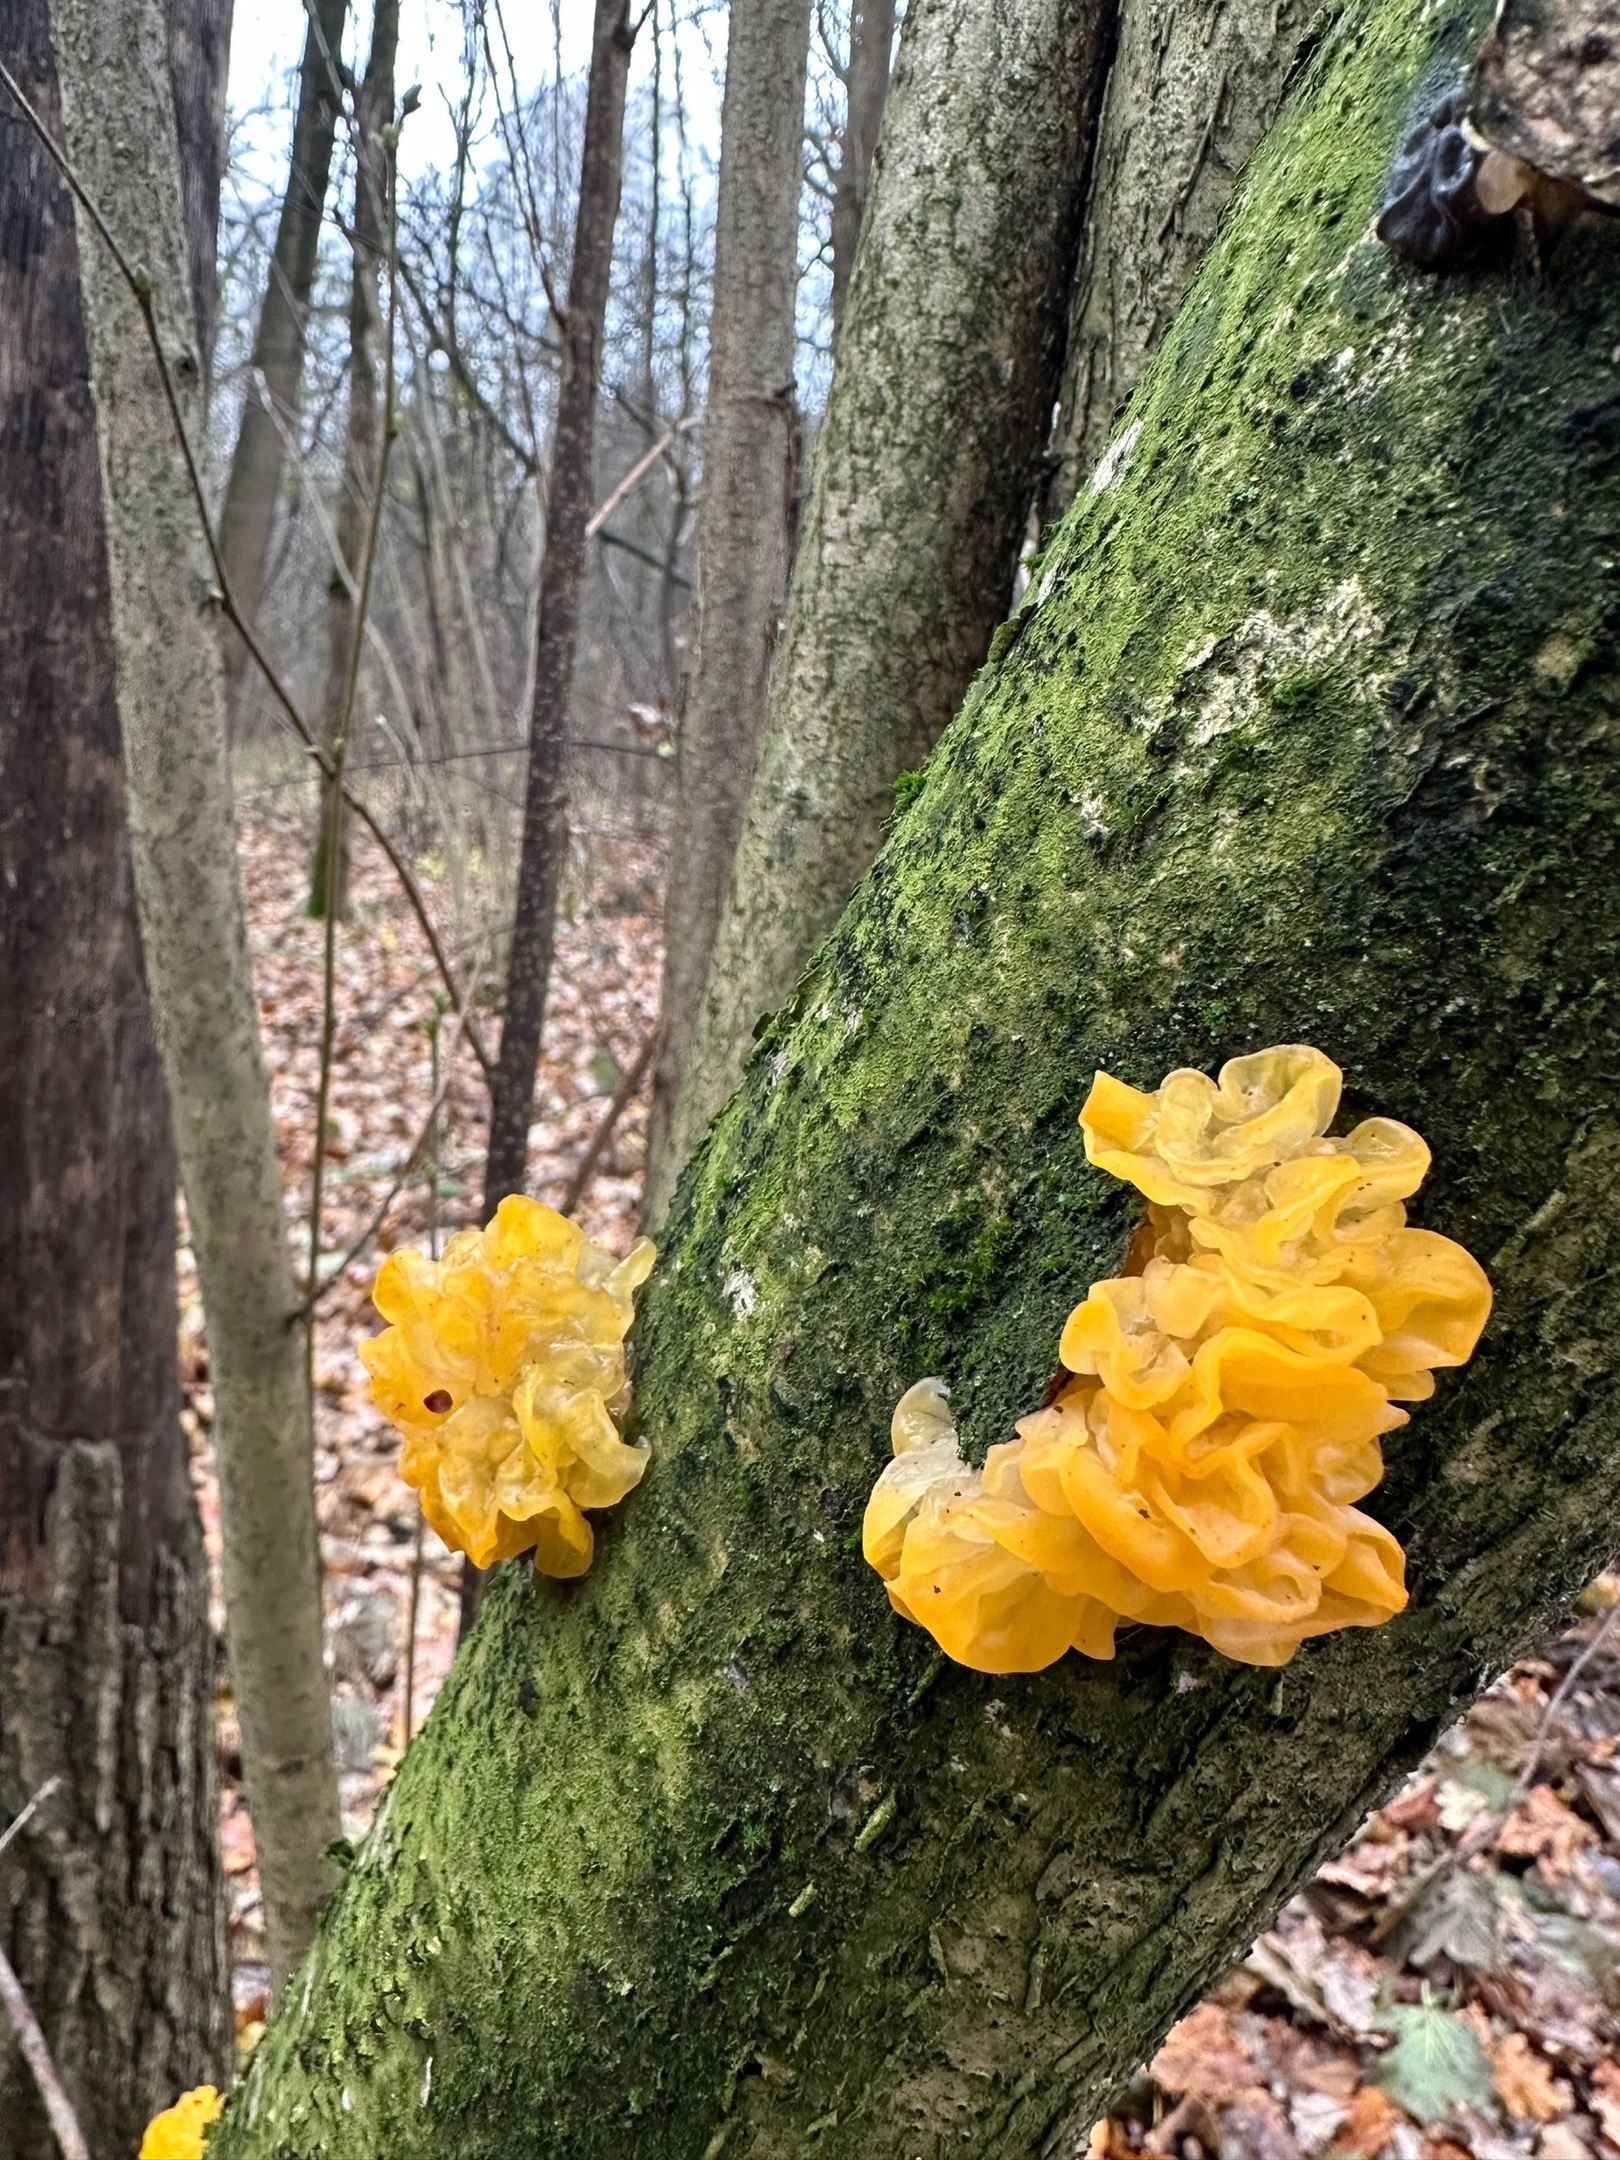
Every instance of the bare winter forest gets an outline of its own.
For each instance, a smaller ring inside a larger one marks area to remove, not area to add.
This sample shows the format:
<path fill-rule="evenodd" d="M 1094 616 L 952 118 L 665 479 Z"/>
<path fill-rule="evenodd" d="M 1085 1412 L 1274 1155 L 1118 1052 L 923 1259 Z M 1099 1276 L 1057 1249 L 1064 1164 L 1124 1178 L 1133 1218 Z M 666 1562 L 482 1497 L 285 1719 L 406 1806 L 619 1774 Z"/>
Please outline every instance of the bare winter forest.
<path fill-rule="evenodd" d="M 0 0 L 0 2160 L 621 2160 L 1620 2160 L 1620 1251 L 1620 770 L 1620 13 L 1613 0 L 549 0 Z"/>

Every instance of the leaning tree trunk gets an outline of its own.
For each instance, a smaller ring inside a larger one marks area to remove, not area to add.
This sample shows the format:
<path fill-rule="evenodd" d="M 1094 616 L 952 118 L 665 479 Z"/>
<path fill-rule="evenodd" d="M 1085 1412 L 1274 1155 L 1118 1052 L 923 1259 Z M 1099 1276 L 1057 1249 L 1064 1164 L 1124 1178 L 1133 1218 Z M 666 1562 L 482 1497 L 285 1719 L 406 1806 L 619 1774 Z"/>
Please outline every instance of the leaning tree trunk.
<path fill-rule="evenodd" d="M 680 843 L 672 854 L 666 900 L 660 1043 L 649 1122 L 647 1211 L 660 1215 L 670 1189 L 669 1124 L 707 974 L 747 795 L 786 592 L 796 426 L 794 355 L 809 0 L 735 0 L 729 13 L 691 659 L 681 692 L 675 818 Z"/>
<path fill-rule="evenodd" d="M 100 494 L 71 198 L 37 141 L 0 93 L 0 195 L 11 208 L 12 244 L 0 253 L 0 720 L 0 1011 L 0 1086 L 8 1135 L 0 1156 L 0 1824 L 51 1776 L 63 1783 L 0 1864 L 0 1940 L 35 2008 L 92 2150 L 106 2160 L 132 2160 L 145 2120 L 183 2088 L 225 2073 L 231 2039 L 213 1741 L 215 1662 L 201 1534 L 188 1484 L 176 1365 L 175 1152 L 142 969 L 127 834 Z M 9 2160 L 56 2160 L 56 2147 L 25 2061 L 0 2026 L 0 2146 Z M 0 31 L 0 51 L 27 95 L 54 125 L 57 101 L 47 0 L 20 0 Z"/>
<path fill-rule="evenodd" d="M 307 24 L 288 175 L 252 356 L 249 382 L 219 521 L 220 548 L 235 603 L 250 626 L 257 622 L 285 456 L 283 430 L 296 427 L 310 304 L 342 93 L 341 46 L 349 0 L 306 0 Z M 228 626 L 223 637 L 228 685 L 233 699 L 248 665 L 247 648 Z"/>
<path fill-rule="evenodd" d="M 1070 306 L 1070 326 L 1045 516 L 1055 523 L 1092 469 L 1208 247 L 1246 159 L 1271 123 L 1306 29 L 1317 11 L 1311 0 L 1224 0 L 1219 7 L 1188 9 L 1175 0 L 1122 0 L 1116 31 L 1116 50 L 1100 121 L 1079 263 Z"/>
<path fill-rule="evenodd" d="M 1620 548 L 1620 231 L 1575 227 L 1552 258 L 1439 277 L 1405 267 L 1369 228 L 1390 155 L 1490 21 L 1490 0 L 1439 17 L 1419 0 L 1344 8 L 1247 176 L 1238 207 L 1142 386 L 1108 486 L 1086 494 L 884 853 L 682 1184 L 640 1327 L 636 1401 L 652 1464 L 576 1586 L 511 1568 L 390 1792 L 283 2017 L 263 2041 L 210 2159 L 553 2156 L 818 2153 L 845 2160 L 1073 2154 L 1110 2091 L 1479 1688 L 1612 1552 L 1620 1500 L 1620 1073 L 1620 780 L 1614 563 Z M 1097 1066 L 1138 1084 L 1272 1042 L 1307 1039 L 1345 1065 L 1352 1108 L 1411 1120 L 1435 1149 L 1421 1215 L 1486 1260 L 1498 1305 L 1479 1354 L 1393 1441 L 1375 1509 L 1408 1548 L 1411 1608 L 1384 1627 L 1323 1638 L 1281 1672 L 1236 1666 L 1178 1633 L 1133 1631 L 1116 1661 L 993 1680 L 947 1663 L 888 1609 L 858 1537 L 895 1397 L 923 1373 L 946 1375 L 976 1454 L 1043 1398 L 1063 1316 L 1092 1278 L 1116 1274 L 1137 1212 L 1129 1191 L 1086 1163 L 1074 1116 Z"/>
<path fill-rule="evenodd" d="M 176 439 L 136 304 L 82 213 L 80 260 L 97 423 L 136 886 L 152 1004 L 175 1123 L 207 1329 L 215 1394 L 229 1644 L 242 1733 L 244 1781 L 256 1833 L 272 1972 L 278 1981 L 303 1952 L 335 1875 L 327 1850 L 340 1829 L 321 1636 L 310 1413 L 265 1074 L 258 1037 L 235 852 L 224 694 L 210 567 Z M 111 210 L 126 257 L 152 280 L 154 314 L 182 416 L 199 439 L 196 349 L 187 324 L 174 127 L 163 76 L 162 20 L 156 0 L 55 0 L 53 16 L 68 151 L 92 198 Z"/>
<path fill-rule="evenodd" d="M 794 564 L 791 594 L 733 875 L 671 1127 L 670 1170 L 676 1174 L 740 1074 L 755 1021 L 786 995 L 876 854 L 897 771 L 920 764 L 950 718 L 1008 605 L 1059 385 L 1064 320 L 1111 8 L 1108 0 L 920 0 L 908 13 L 884 123 L 883 151 L 838 340 L 834 377 Z"/>
<path fill-rule="evenodd" d="M 370 57 L 355 98 L 355 193 L 351 247 L 347 421 L 343 470 L 334 525 L 337 556 L 329 574 L 327 670 L 320 725 L 321 740 L 334 755 L 351 720 L 349 686 L 355 636 L 365 634 L 358 612 L 358 592 L 376 482 L 381 431 L 391 416 L 378 410 L 384 372 L 384 319 L 380 277 L 390 246 L 389 157 L 383 133 L 394 121 L 399 0 L 380 0 L 373 13 Z M 335 769 L 319 790 L 317 831 L 312 851 L 308 913 L 316 919 L 346 911 L 348 854 L 341 779 Z"/>
<path fill-rule="evenodd" d="M 848 53 L 845 76 L 846 115 L 830 218 L 831 272 L 830 309 L 835 337 L 840 327 L 859 240 L 883 113 L 889 90 L 895 20 L 895 0 L 856 0 L 850 11 Z"/>

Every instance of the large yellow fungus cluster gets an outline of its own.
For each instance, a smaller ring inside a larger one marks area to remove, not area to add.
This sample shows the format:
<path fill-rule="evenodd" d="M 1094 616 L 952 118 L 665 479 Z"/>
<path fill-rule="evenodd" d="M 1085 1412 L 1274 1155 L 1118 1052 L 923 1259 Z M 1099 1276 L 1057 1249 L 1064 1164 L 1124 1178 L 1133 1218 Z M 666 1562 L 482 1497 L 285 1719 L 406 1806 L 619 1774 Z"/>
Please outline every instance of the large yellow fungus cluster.
<path fill-rule="evenodd" d="M 138 2160 L 204 2160 L 207 2128 L 219 2118 L 223 2104 L 217 2089 L 210 2084 L 186 2091 L 176 2103 L 153 2118 L 144 2132 Z"/>
<path fill-rule="evenodd" d="M 1312 1635 L 1384 1622 L 1406 1604 L 1403 1551 L 1389 1532 L 1354 1507 L 1382 1478 L 1380 1437 L 1434 1390 L 1433 1370 L 1467 1360 L 1490 1312 L 1491 1289 L 1480 1265 L 1453 1240 L 1406 1226 L 1403 1201 L 1419 1187 L 1431 1159 L 1419 1135 L 1390 1119 L 1369 1119 L 1344 1138 L 1326 1137 L 1340 1100 L 1341 1072 L 1316 1049 L 1287 1045 L 1228 1062 L 1218 1078 L 1177 1070 L 1151 1095 L 1099 1073 L 1080 1117 L 1089 1160 L 1141 1190 L 1150 1204 L 1120 1277 L 1096 1283 L 1065 1324 L 1058 1353 L 1069 1377 L 1049 1406 L 1017 1423 L 1017 1440 L 991 1448 L 982 1473 L 963 1462 L 940 1381 L 923 1380 L 902 1398 L 892 1421 L 893 1453 L 865 1512 L 864 1547 L 900 1613 L 926 1627 L 952 1659 L 991 1673 L 1041 1669 L 1071 1648 L 1106 1659 L 1121 1619 L 1181 1627 L 1243 1663 L 1280 1666 Z"/>
<path fill-rule="evenodd" d="M 438 1263 L 409 1248 L 390 1253 L 379 1273 L 373 1300 L 390 1327 L 359 1345 L 375 1403 L 402 1434 L 401 1476 L 420 1492 L 424 1515 L 443 1539 L 482 1567 L 532 1548 L 539 1571 L 559 1578 L 582 1575 L 593 1558 L 593 1534 L 582 1510 L 612 1507 L 641 1479 L 648 1452 L 624 1443 L 617 1424 L 629 1403 L 622 1346 L 633 1316 L 633 1294 L 651 1271 L 656 1249 L 644 1238 L 619 1262 L 549 1206 L 515 1195 L 504 1200 L 487 1228 L 455 1235 Z"/>

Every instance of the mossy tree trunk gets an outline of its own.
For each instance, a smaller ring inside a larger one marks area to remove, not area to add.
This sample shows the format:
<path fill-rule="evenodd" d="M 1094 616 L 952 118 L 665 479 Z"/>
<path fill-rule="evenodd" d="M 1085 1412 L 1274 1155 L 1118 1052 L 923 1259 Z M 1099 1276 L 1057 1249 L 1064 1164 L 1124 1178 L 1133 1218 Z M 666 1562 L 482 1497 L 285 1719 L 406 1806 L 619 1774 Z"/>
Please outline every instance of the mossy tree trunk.
<path fill-rule="evenodd" d="M 1390 152 L 1470 53 L 1491 13 L 1387 0 L 1341 10 L 1283 112 L 1139 394 L 1107 490 L 1086 492 L 891 841 L 680 1186 L 639 1332 L 638 1407 L 654 1461 L 577 1586 L 507 1571 L 210 2150 L 212 2156 L 789 2155 L 867 2160 L 1074 2153 L 1109 2092 L 1490 1676 L 1610 1554 L 1620 1498 L 1620 1070 L 1620 651 L 1619 240 L 1613 225 L 1574 228 L 1553 256 L 1438 278 L 1403 267 L 1369 230 Z M 943 1373 L 975 1450 L 1043 1396 L 1062 1317 L 1093 1277 L 1118 1271 L 1133 1196 L 1086 1165 L 1074 1118 L 1095 1066 L 1153 1085 L 1168 1068 L 1305 1038 L 1344 1064 L 1350 1111 L 1409 1119 L 1435 1148 L 1418 1219 L 1461 1239 L 1490 1266 L 1498 1306 L 1478 1356 L 1392 1439 L 1375 1509 L 1406 1544 L 1413 1603 L 1394 1623 L 1313 1643 L 1282 1673 L 1238 1667 L 1175 1633 L 1131 1632 L 1117 1660 L 996 1682 L 944 1663 L 889 1611 L 857 1539 L 894 1399 L 919 1374 Z"/>

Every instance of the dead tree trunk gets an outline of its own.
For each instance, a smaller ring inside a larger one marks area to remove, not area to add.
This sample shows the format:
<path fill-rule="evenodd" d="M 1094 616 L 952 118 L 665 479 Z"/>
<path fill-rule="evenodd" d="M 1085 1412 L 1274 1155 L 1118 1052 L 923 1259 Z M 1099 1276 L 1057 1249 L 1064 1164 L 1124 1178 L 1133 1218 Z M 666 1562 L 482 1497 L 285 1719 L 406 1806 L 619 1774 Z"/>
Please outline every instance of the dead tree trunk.
<path fill-rule="evenodd" d="M 895 0 L 856 0 L 851 13 L 846 74 L 846 120 L 831 213 L 831 311 L 835 336 L 841 323 L 855 259 L 890 80 L 895 20 Z"/>
<path fill-rule="evenodd" d="M 142 938 L 191 1223 L 215 1384 L 229 1642 L 242 1731 L 244 1778 L 258 1845 L 272 1973 L 279 1981 L 302 1953 L 336 1874 L 326 1850 L 340 1828 L 321 1635 L 309 1404 L 266 1081 L 248 965 L 228 765 L 225 697 L 209 562 L 172 422 L 136 302 L 81 211 L 80 262 L 98 434 L 120 708 Z M 56 0 L 53 17 L 67 148 L 93 199 L 111 210 L 124 253 L 152 279 L 151 309 L 182 418 L 198 437 L 197 377 L 180 238 L 180 189 L 157 0 Z"/>
<path fill-rule="evenodd" d="M 251 376 L 219 521 L 219 543 L 234 598 L 250 625 L 257 619 L 285 456 L 282 429 L 296 427 L 308 315 L 342 93 L 341 50 L 348 0 L 308 0 L 306 33 L 287 184 L 253 350 Z M 228 628 L 224 640 L 229 692 L 233 700 L 247 664 L 246 647 Z"/>
<path fill-rule="evenodd" d="M 537 607 L 535 675 L 522 841 L 506 985 L 504 1020 L 492 1102 L 484 1194 L 486 1220 L 502 1198 L 525 1187 L 528 1135 L 553 947 L 555 906 L 567 840 L 565 738 L 586 547 L 585 528 L 593 506 L 595 417 L 614 234 L 620 195 L 624 107 L 632 41 L 629 0 L 596 0 L 579 194 L 562 341 L 561 383 L 545 484 L 545 540 Z"/>
<path fill-rule="evenodd" d="M 691 655 L 682 693 L 677 748 L 676 832 L 666 900 L 661 1042 L 649 1122 L 647 1211 L 654 1218 L 666 1197 L 669 1126 L 707 973 L 746 800 L 786 591 L 796 425 L 794 370 L 798 221 L 810 0 L 734 0 L 729 21 L 715 244 L 715 261 Z"/>
<path fill-rule="evenodd" d="M 370 58 L 355 98 L 354 141 L 356 167 L 349 325 L 348 405 L 344 464 L 335 522 L 337 554 L 328 582 L 328 660 L 321 718 L 321 739 L 334 751 L 344 725 L 354 637 L 364 634 L 358 619 L 357 594 L 377 472 L 381 431 L 390 418 L 379 411 L 384 327 L 379 277 L 389 249 L 389 159 L 382 132 L 393 123 L 400 0 L 378 0 L 373 17 Z M 328 778 L 319 792 L 319 821 L 312 857 L 308 913 L 321 920 L 330 908 L 344 912 L 347 886 L 347 845 L 340 786 Z"/>
<path fill-rule="evenodd" d="M 0 862 L 0 1086 L 7 1140 L 0 1152 L 0 1824 L 51 1775 L 63 1785 L 0 1862 L 0 1939 L 35 2007 L 93 2153 L 114 2160 L 133 2154 L 144 2121 L 179 2090 L 227 2071 L 231 2044 L 213 1738 L 215 1659 L 202 1540 L 187 1477 L 175 1360 L 175 1154 L 142 966 L 127 832 L 102 512 L 71 200 L 36 139 L 0 94 L 0 189 L 8 234 L 0 268 Z M 15 0 L 0 26 L 0 53 L 35 105 L 55 123 L 57 99 L 47 0 Z M 0 2146 L 8 2160 L 57 2160 L 32 2080 L 6 2028 L 0 2027 Z"/>

